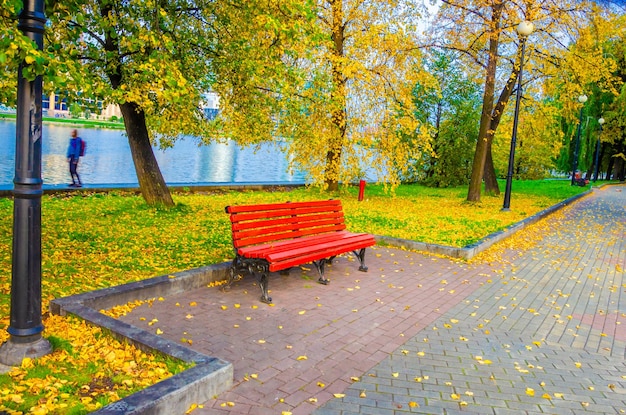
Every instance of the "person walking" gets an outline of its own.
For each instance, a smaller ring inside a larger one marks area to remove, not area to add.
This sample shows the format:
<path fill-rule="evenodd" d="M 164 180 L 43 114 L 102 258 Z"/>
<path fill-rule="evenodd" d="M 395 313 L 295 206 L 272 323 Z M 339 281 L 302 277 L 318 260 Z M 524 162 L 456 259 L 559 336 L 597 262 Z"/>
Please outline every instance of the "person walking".
<path fill-rule="evenodd" d="M 77 172 L 77 168 L 80 156 L 81 156 L 81 145 L 82 139 L 78 135 L 77 130 L 72 130 L 71 137 L 67 152 L 67 157 L 69 165 L 69 169 L 72 180 L 72 183 L 68 186 L 75 187 L 82 187 L 82 183 L 79 176 Z"/>

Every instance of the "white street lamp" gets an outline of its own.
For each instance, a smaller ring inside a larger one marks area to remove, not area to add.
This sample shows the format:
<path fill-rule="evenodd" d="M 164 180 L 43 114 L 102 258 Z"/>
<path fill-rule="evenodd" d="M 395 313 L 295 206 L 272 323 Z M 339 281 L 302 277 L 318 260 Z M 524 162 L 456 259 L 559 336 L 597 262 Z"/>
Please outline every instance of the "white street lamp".
<path fill-rule="evenodd" d="M 514 166 L 514 159 L 516 142 L 520 101 L 522 93 L 522 76 L 526 41 L 528 37 L 534 30 L 534 26 L 532 22 L 528 21 L 522 21 L 517 27 L 517 31 L 520 37 L 521 46 L 520 63 L 518 78 L 518 83 L 516 97 L 516 101 L 514 113 L 513 128 L 509 158 L 506 185 L 502 211 L 510 211 L 510 202 L 512 181 Z"/>

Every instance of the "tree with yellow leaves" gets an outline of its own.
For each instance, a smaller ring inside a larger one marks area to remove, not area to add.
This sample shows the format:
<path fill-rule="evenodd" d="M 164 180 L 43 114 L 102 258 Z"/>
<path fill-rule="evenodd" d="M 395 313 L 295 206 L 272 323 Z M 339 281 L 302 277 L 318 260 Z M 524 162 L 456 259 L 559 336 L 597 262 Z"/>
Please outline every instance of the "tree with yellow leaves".
<path fill-rule="evenodd" d="M 266 82 L 287 83 L 280 59 L 290 55 L 288 40 L 298 39 L 306 26 L 307 14 L 313 19 L 312 8 L 295 0 L 233 2 L 203 0 L 191 1 L 177 0 L 156 2 L 143 0 L 115 2 L 102 0 L 51 2 L 46 11 L 48 22 L 45 33 L 45 51 L 39 51 L 17 31 L 17 15 L 21 7 L 20 1 L 0 0 L 0 17 L 7 25 L 0 30 L 3 35 L 0 45 L 0 63 L 10 76 L 2 80 L 0 94 L 8 104 L 14 103 L 15 77 L 11 75 L 18 62 L 25 60 L 25 76 L 44 75 L 44 89 L 50 92 L 62 92 L 71 101 L 79 101 L 85 97 L 119 105 L 122 112 L 137 176 L 143 197 L 151 205 L 172 206 L 173 202 L 153 153 L 152 144 L 158 142 L 166 146 L 183 134 L 201 137 L 206 141 L 217 138 L 220 125 L 210 124 L 201 109 L 202 95 L 210 91 L 216 82 L 223 82 L 221 77 L 231 79 L 231 86 L 248 76 L 256 64 L 250 57 L 263 56 L 264 70 L 263 77 Z M 232 87 L 226 95 L 252 100 L 245 92 Z M 231 53 L 238 48 L 245 52 L 238 56 Z"/>
<path fill-rule="evenodd" d="M 464 53 L 467 58 L 468 67 L 473 68 L 484 79 L 483 108 L 468 194 L 468 201 L 480 201 L 481 186 L 484 178 L 486 193 L 499 193 L 491 151 L 493 140 L 519 75 L 521 66 L 521 37 L 514 32 L 521 21 L 531 21 L 536 29 L 528 40 L 524 71 L 535 76 L 547 67 L 560 64 L 557 51 L 567 49 L 568 36 L 575 36 L 585 13 L 591 9 L 589 3 L 577 1 L 556 2 L 544 0 L 511 1 L 505 0 L 444 0 L 432 28 L 433 37 L 443 40 L 432 42 L 438 47 L 455 49 Z"/>
<path fill-rule="evenodd" d="M 557 55 L 559 64 L 545 68 L 549 79 L 545 84 L 545 93 L 557 98 L 562 104 L 562 115 L 569 129 L 565 132 L 564 147 L 559 163 L 565 171 L 570 171 L 573 164 L 573 157 L 579 157 L 576 164 L 583 170 L 587 170 L 586 178 L 590 178 L 595 163 L 598 140 L 600 140 L 600 153 L 596 156 L 601 165 L 605 153 L 609 169 L 616 163 L 622 167 L 625 140 L 622 127 L 626 124 L 626 115 L 622 109 L 626 71 L 624 48 L 626 41 L 626 18 L 622 9 L 614 7 L 601 7 L 596 4 L 585 18 L 584 24 L 579 27 L 567 49 Z M 583 94 L 588 95 L 588 101 L 582 104 L 576 99 Z M 580 141 L 576 131 L 582 114 L 581 136 Z M 597 120 L 602 117 L 606 123 L 601 127 Z M 619 167 L 614 174 L 619 177 Z M 580 151 L 575 151 L 576 146 L 580 146 Z"/>
<path fill-rule="evenodd" d="M 429 135 L 414 113 L 412 91 L 417 83 L 430 83 L 430 78 L 420 65 L 420 54 L 416 44 L 416 28 L 423 7 L 420 1 L 388 1 L 333 0 L 317 2 L 315 6 L 316 30 L 308 32 L 310 37 L 297 39 L 298 54 L 283 54 L 280 65 L 271 67 L 255 64 L 244 73 L 237 69 L 240 77 L 232 77 L 223 72 L 218 73 L 215 88 L 222 98 L 221 116 L 229 136 L 246 145 L 279 139 L 289 143 L 284 147 L 294 167 L 302 169 L 312 183 L 323 184 L 331 191 L 338 189 L 338 183 L 364 177 L 365 168 L 376 172 L 378 178 L 394 185 L 399 182 L 399 174 L 407 168 L 409 160 L 417 159 L 423 151 L 429 151 Z M 286 75 L 284 82 L 276 83 L 264 78 L 264 71 L 278 70 Z"/>
<path fill-rule="evenodd" d="M 419 158 L 422 152 L 430 150 L 430 136 L 425 125 L 419 123 L 415 116 L 412 91 L 416 84 L 433 84 L 432 78 L 421 68 L 420 54 L 415 42 L 417 20 L 423 12 L 421 1 L 381 1 L 365 2 L 358 0 L 332 0 L 319 2 L 319 19 L 323 32 L 330 35 L 320 54 L 317 66 L 330 72 L 331 85 L 326 100 L 327 112 L 318 114 L 317 121 L 327 133 L 321 139 L 326 148 L 324 168 L 325 180 L 330 190 L 334 190 L 340 180 L 351 180 L 359 170 L 356 163 L 371 160 L 372 165 L 380 175 L 393 185 L 398 183 L 398 174 L 405 171 L 409 160 Z M 344 152 L 348 155 L 347 160 L 341 159 Z M 342 175 L 343 162 L 347 167 Z"/>

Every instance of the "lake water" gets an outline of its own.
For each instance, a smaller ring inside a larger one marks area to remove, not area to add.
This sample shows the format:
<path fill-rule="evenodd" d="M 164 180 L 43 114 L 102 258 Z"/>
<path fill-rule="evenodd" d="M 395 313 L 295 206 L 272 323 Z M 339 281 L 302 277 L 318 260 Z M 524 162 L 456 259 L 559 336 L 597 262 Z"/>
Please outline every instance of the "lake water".
<path fill-rule="evenodd" d="M 189 137 L 178 141 L 173 148 L 162 150 L 154 148 L 155 155 L 167 184 L 172 185 L 234 183 L 304 183 L 306 177 L 300 172 L 291 173 L 287 171 L 288 162 L 285 155 L 273 145 L 265 145 L 255 152 L 254 148 L 242 148 L 233 143 L 198 146 L 195 139 Z M 123 130 L 99 129 L 78 129 L 79 134 L 87 143 L 86 155 L 81 160 L 78 170 L 82 181 L 88 186 L 137 186 L 138 183 L 127 138 Z M 71 131 L 77 127 L 43 124 L 42 159 L 42 177 L 45 187 L 65 185 L 71 181 L 66 157 Z M 0 121 L 0 189 L 12 189 L 15 172 L 15 152 L 16 140 L 15 121 Z"/>

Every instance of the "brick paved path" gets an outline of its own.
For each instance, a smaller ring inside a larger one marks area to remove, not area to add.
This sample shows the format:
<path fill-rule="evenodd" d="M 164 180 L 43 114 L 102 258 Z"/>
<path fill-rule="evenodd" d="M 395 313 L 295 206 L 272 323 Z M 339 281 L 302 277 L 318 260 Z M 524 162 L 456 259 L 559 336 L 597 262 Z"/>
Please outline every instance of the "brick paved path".
<path fill-rule="evenodd" d="M 626 302 L 621 298 L 626 286 L 623 271 L 626 266 L 626 190 L 623 185 L 600 188 L 571 206 L 523 232 L 538 244 L 519 252 L 509 251 L 504 255 L 509 261 L 470 264 L 391 248 L 377 247 L 367 252 L 368 273 L 360 273 L 351 257 L 339 258 L 327 272 L 332 281 L 327 287 L 317 284 L 314 270 L 292 270 L 291 276 L 272 275 L 269 282 L 275 306 L 262 305 L 253 278 L 247 277 L 225 294 L 216 288 L 199 289 L 139 307 L 122 319 L 141 328 L 164 331 L 162 335 L 175 341 L 191 340 L 193 349 L 232 362 L 236 371 L 234 388 L 195 410 L 194 414 L 282 414 L 394 414 L 405 413 L 446 414 L 526 414 L 626 413 L 626 328 L 621 324 L 626 318 Z M 529 244 L 520 235 L 515 237 L 519 244 Z"/>

